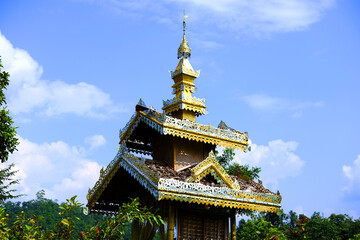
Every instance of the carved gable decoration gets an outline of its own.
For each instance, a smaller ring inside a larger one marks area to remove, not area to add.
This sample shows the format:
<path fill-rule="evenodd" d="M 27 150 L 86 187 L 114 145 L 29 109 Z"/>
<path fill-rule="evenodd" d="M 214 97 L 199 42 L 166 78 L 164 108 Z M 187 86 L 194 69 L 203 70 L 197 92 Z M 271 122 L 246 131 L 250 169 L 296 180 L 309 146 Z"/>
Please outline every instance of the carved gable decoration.
<path fill-rule="evenodd" d="M 222 185 L 225 185 L 231 189 L 239 189 L 239 184 L 231 179 L 231 178 L 226 172 L 224 168 L 217 162 L 215 158 L 215 154 L 211 150 L 208 157 L 197 165 L 191 170 L 191 175 L 187 180 L 187 182 L 199 182 L 209 174 L 213 176 L 216 180 L 218 182 Z"/>

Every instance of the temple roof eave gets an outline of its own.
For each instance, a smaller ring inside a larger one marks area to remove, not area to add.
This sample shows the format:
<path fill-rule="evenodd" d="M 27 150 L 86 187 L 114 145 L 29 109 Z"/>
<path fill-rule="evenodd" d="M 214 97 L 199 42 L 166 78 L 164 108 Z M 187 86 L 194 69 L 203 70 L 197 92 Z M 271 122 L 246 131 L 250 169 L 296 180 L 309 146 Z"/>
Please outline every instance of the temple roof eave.
<path fill-rule="evenodd" d="M 163 199 L 179 201 L 225 207 L 236 208 L 240 209 L 243 208 L 248 209 L 256 207 L 255 205 L 259 205 L 259 211 L 262 207 L 264 209 L 260 211 L 270 211 L 275 210 L 281 207 L 281 198 L 280 196 L 267 193 L 256 193 L 249 191 L 230 189 L 226 187 L 213 187 L 204 185 L 200 183 L 192 183 L 171 179 L 167 179 L 159 178 L 158 191 L 159 200 L 163 200 Z"/>
<path fill-rule="evenodd" d="M 180 100 L 182 101 L 175 102 L 165 106 L 162 108 L 165 112 L 165 114 L 180 110 L 186 110 L 194 112 L 200 115 L 204 115 L 207 114 L 207 111 L 205 106 L 201 104 L 198 104 L 190 102 L 185 100 Z"/>
<path fill-rule="evenodd" d="M 254 203 L 237 201 L 212 198 L 202 198 L 198 196 L 193 196 L 186 194 L 173 193 L 163 192 L 159 192 L 159 200 L 167 200 L 183 202 L 201 204 L 211 206 L 228 208 L 243 209 L 255 211 L 260 211 L 277 213 L 282 205 L 279 204 L 273 204 L 275 205 L 268 204 Z"/>
<path fill-rule="evenodd" d="M 217 187 L 207 186 L 197 182 L 193 182 L 181 181 L 174 179 L 161 178 L 158 173 L 153 171 L 147 167 L 144 161 L 127 152 L 126 147 L 122 146 L 115 158 L 107 167 L 105 170 L 101 170 L 99 179 L 93 189 L 89 189 L 87 207 L 92 211 L 101 195 L 119 168 L 123 168 L 127 172 L 141 185 L 146 189 L 158 200 L 169 200 L 210 205 L 233 208 L 256 210 L 270 212 L 277 212 L 281 205 L 281 196 L 268 193 L 258 193 L 247 190 L 232 189 L 228 187 Z"/>
<path fill-rule="evenodd" d="M 204 125 L 185 120 L 176 119 L 154 111 L 137 111 L 126 125 L 120 132 L 120 143 L 129 138 L 131 134 L 139 123 L 143 122 L 163 135 L 169 135 L 186 138 L 186 139 L 209 143 L 226 147 L 230 147 L 236 149 L 247 150 L 248 142 L 248 138 L 247 134 L 213 127 L 210 125 Z"/>
<path fill-rule="evenodd" d="M 157 182 L 159 181 L 159 177 L 157 173 L 153 172 L 149 169 L 140 161 L 134 155 L 130 154 L 125 151 L 126 147 L 122 146 L 113 160 L 108 165 L 105 170 L 101 169 L 99 178 L 92 189 L 89 189 L 87 196 L 86 196 L 88 201 L 87 208 L 93 208 L 103 192 L 109 183 L 111 179 L 115 174 L 119 168 L 123 168 L 127 172 L 136 180 L 156 198 L 158 197 Z"/>
<path fill-rule="evenodd" d="M 193 97 L 191 98 L 174 98 L 163 102 L 164 107 L 162 109 L 164 110 L 173 106 L 182 104 L 186 104 L 194 106 L 199 108 L 204 109 L 206 108 L 205 103 L 205 99 L 200 99 Z"/>
<path fill-rule="evenodd" d="M 187 75 L 192 77 L 197 78 L 200 76 L 200 70 L 195 70 L 197 71 L 190 69 L 192 70 L 181 69 L 180 70 L 170 71 L 171 77 L 172 79 L 173 77 L 173 79 L 181 74 Z"/>

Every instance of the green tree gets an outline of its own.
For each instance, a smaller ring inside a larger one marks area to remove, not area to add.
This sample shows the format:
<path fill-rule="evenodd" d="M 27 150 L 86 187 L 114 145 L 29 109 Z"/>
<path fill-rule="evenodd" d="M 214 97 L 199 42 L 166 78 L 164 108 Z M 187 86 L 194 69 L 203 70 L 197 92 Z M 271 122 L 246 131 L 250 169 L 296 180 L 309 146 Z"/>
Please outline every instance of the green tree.
<path fill-rule="evenodd" d="M 288 215 L 289 220 L 288 227 L 290 229 L 291 229 L 295 228 L 297 220 L 298 221 L 299 221 L 299 217 L 296 212 L 295 212 L 291 210 L 290 211 Z"/>
<path fill-rule="evenodd" d="M 1 63 L 1 57 L 0 60 L 0 160 L 2 164 L 7 161 L 9 157 L 9 154 L 11 154 L 15 151 L 18 144 L 18 140 L 16 137 L 16 127 L 13 127 L 13 121 L 10 115 L 6 105 L 7 104 L 5 95 L 4 90 L 6 90 L 9 83 L 9 73 L 2 71 L 3 67 Z M 4 201 L 8 199 L 12 199 L 17 197 L 20 195 L 14 195 L 15 190 L 10 189 L 13 185 L 18 183 L 18 181 L 13 179 L 16 172 L 12 170 L 14 165 L 12 164 L 6 167 L 1 167 L 0 172 L 0 204 L 4 203 Z"/>
<path fill-rule="evenodd" d="M 1 122 L 0 127 L 0 161 L 3 163 L 7 161 L 10 154 L 17 150 L 16 147 L 18 144 L 18 140 L 16 137 L 16 127 L 12 127 L 13 121 L 9 114 L 9 111 L 6 106 L 6 99 L 5 95 L 4 90 L 6 90 L 9 83 L 9 73 L 1 70 L 3 67 L 1 63 L 1 57 L 0 60 L 0 118 Z"/>
<path fill-rule="evenodd" d="M 230 148 L 226 148 L 220 156 L 218 151 L 215 152 L 216 156 L 216 159 L 229 175 L 239 176 L 239 177 L 243 178 L 244 175 L 246 180 L 246 178 L 248 178 L 252 180 L 259 178 L 259 174 L 261 170 L 261 168 L 257 167 L 252 167 L 251 169 L 249 165 L 241 165 L 237 163 L 232 163 L 233 160 L 235 155 L 234 149 Z M 240 215 L 253 216 L 255 215 L 255 211 L 248 210 L 242 209 L 238 209 L 237 208 L 236 213 Z"/>
<path fill-rule="evenodd" d="M 267 213 L 261 212 L 260 211 L 259 216 L 264 218 L 265 220 L 269 222 L 276 227 L 277 227 L 281 230 L 287 230 L 287 226 L 286 223 L 289 219 L 289 215 L 285 214 L 283 211 L 283 209 L 280 209 L 278 213 L 266 212 Z"/>
<path fill-rule="evenodd" d="M 259 167 L 251 167 L 247 164 L 243 165 L 241 165 L 237 163 L 233 163 L 229 165 L 226 170 L 231 175 L 237 175 L 237 172 L 241 171 L 241 173 L 252 180 L 255 180 L 259 178 L 259 174 L 261 170 L 261 168 Z"/>
<path fill-rule="evenodd" d="M 354 234 L 354 238 L 350 238 L 349 240 L 360 240 L 360 233 L 355 235 Z"/>
<path fill-rule="evenodd" d="M 139 199 L 137 198 L 128 203 L 124 203 L 119 209 L 119 213 L 115 217 L 106 219 L 105 221 L 101 222 L 87 232 L 80 232 L 81 239 L 105 239 L 109 240 L 116 239 L 124 239 L 129 222 L 134 221 L 138 221 L 142 223 L 148 223 L 159 226 L 164 224 L 164 222 L 161 217 L 161 216 L 154 214 L 153 210 L 146 207 L 147 206 L 141 207 L 140 204 Z M 135 232 L 131 234 L 136 234 Z"/>
<path fill-rule="evenodd" d="M 55 225 L 60 222 L 63 216 L 59 214 L 59 208 L 64 206 L 68 203 L 62 203 L 60 204 L 52 200 L 45 197 L 45 190 L 41 190 L 36 193 L 37 198 L 33 200 L 21 202 L 16 202 L 8 201 L 4 204 L 5 210 L 8 215 L 9 221 L 9 226 L 14 225 L 17 216 L 21 214 L 21 212 L 25 212 L 25 217 L 30 218 L 35 215 L 36 216 L 43 216 L 44 218 L 40 219 L 39 223 L 44 231 L 51 230 L 56 230 Z M 75 221 L 75 225 L 74 231 L 79 232 L 84 230 L 89 229 L 95 225 L 100 221 L 102 221 L 108 218 L 102 215 L 87 215 L 83 214 L 83 207 L 77 207 L 72 209 L 72 216 L 80 219 L 80 221 Z"/>
<path fill-rule="evenodd" d="M 260 217 L 254 218 L 256 219 L 246 221 L 242 218 L 239 222 L 239 226 L 237 229 L 237 239 L 242 240 L 257 240 L 261 239 L 272 240 L 285 240 L 286 238 L 282 232 L 281 230 L 274 226 L 269 222 L 267 222 L 264 218 Z"/>
<path fill-rule="evenodd" d="M 67 203 L 59 204 L 44 197 L 45 191 L 40 191 L 36 194 L 38 199 L 20 203 L 7 202 L 5 208 L 0 208 L 0 239 L 30 239 L 34 240 L 69 239 L 131 239 L 131 221 L 138 221 L 142 223 L 148 222 L 152 225 L 160 225 L 164 224 L 162 218 L 149 208 L 140 206 L 139 199 L 135 199 L 123 204 L 119 209 L 118 214 L 114 217 L 107 217 L 100 215 L 84 215 L 82 205 L 76 200 L 76 196 L 66 200 Z"/>
<path fill-rule="evenodd" d="M 218 151 L 216 151 L 216 159 L 220 164 L 223 168 L 227 169 L 227 168 L 232 160 L 234 159 L 235 154 L 234 149 L 230 148 L 225 148 L 225 149 L 222 154 L 223 155 L 218 156 Z"/>
<path fill-rule="evenodd" d="M 251 167 L 248 165 L 241 165 L 237 163 L 232 163 L 233 160 L 235 155 L 234 149 L 230 148 L 226 148 L 220 156 L 218 155 L 218 151 L 216 151 L 216 159 L 220 164 L 227 172 L 228 174 L 232 175 L 236 175 L 240 172 L 244 175 L 252 180 L 255 180 L 259 178 L 259 173 L 261 172 L 261 168 L 257 167 Z"/>
<path fill-rule="evenodd" d="M 351 238 L 353 238 L 358 234 L 360 233 L 360 219 L 354 220 L 348 215 L 346 214 L 332 214 L 328 217 L 329 223 L 335 225 L 338 233 L 338 239 L 347 240 Z"/>
<path fill-rule="evenodd" d="M 13 178 L 17 171 L 13 171 L 12 169 L 14 166 L 14 164 L 10 164 L 9 166 L 2 168 L 0 168 L 0 204 L 2 205 L 5 201 L 9 199 L 13 199 L 22 195 L 13 194 L 17 191 L 11 188 L 11 187 L 19 182 L 17 181 L 19 180 L 14 180 Z"/>
<path fill-rule="evenodd" d="M 310 239 L 329 240 L 336 239 L 340 239 L 337 237 L 339 234 L 338 227 L 327 218 L 322 217 L 319 212 L 314 212 L 310 220 L 306 223 L 306 227 L 305 227 L 308 234 L 308 238 Z"/>

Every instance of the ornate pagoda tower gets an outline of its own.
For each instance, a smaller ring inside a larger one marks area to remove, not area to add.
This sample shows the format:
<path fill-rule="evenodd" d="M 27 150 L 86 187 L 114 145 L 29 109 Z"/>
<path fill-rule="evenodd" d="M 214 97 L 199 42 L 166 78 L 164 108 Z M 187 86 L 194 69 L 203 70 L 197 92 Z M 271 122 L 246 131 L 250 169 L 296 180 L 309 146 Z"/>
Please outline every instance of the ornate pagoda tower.
<path fill-rule="evenodd" d="M 124 128 L 120 130 L 120 145 L 118 153 L 105 169 L 101 169 L 99 179 L 87 195 L 89 213 L 104 214 L 116 214 L 120 205 L 132 198 L 139 197 L 142 203 L 160 209 L 160 213 L 166 223 L 158 229 L 133 223 L 133 230 L 136 229 L 140 240 L 152 239 L 157 229 L 161 238 L 169 240 L 215 239 L 219 240 L 236 239 L 236 228 L 235 215 L 237 209 L 244 209 L 271 212 L 276 212 L 280 209 L 281 196 L 270 191 L 262 186 L 261 182 L 257 183 L 246 177 L 240 172 L 235 176 L 227 174 L 225 170 L 216 160 L 214 153 L 216 146 L 222 146 L 246 151 L 248 147 L 248 135 L 228 127 L 222 122 L 216 127 L 196 123 L 196 117 L 207 113 L 204 99 L 199 99 L 191 95 L 196 91 L 194 80 L 199 76 L 200 72 L 193 69 L 189 61 L 191 53 L 185 34 L 185 16 L 183 26 L 183 38 L 178 51 L 179 63 L 171 75 L 174 82 L 172 86 L 174 98 L 163 102 L 162 113 L 146 106 L 141 98 L 135 108 L 135 112 Z M 141 154 L 149 157 L 137 157 Z"/>
<path fill-rule="evenodd" d="M 192 97 L 192 93 L 196 93 L 196 88 L 193 82 L 200 74 L 200 70 L 194 71 L 188 59 L 191 55 L 191 50 L 189 46 L 185 35 L 185 31 L 186 23 L 184 17 L 183 26 L 183 37 L 182 42 L 178 50 L 178 57 L 180 60 L 175 70 L 176 71 L 171 71 L 171 76 L 174 81 L 173 90 L 174 98 L 163 102 L 164 106 L 163 109 L 165 114 L 169 115 L 175 118 L 182 119 L 186 119 L 195 122 L 195 117 L 201 115 L 206 114 L 205 99 L 199 99 L 195 97 Z"/>

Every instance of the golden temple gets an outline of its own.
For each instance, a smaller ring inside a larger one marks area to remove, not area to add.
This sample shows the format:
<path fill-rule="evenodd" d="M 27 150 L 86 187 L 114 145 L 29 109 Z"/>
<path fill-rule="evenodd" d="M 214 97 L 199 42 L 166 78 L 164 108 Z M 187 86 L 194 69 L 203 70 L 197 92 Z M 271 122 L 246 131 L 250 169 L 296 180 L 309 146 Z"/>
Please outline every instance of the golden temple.
<path fill-rule="evenodd" d="M 261 184 L 246 178 L 229 175 L 221 165 L 217 162 L 214 154 L 216 146 L 221 146 L 246 151 L 248 147 L 248 135 L 230 128 L 223 122 L 217 127 L 196 123 L 196 117 L 207 113 L 204 99 L 199 99 L 191 95 L 197 91 L 194 82 L 201 72 L 192 68 L 189 59 L 192 54 L 185 35 L 185 17 L 183 23 L 183 38 L 178 51 L 179 63 L 171 75 L 174 82 L 172 86 L 174 98 L 163 102 L 163 112 L 159 112 L 146 106 L 145 102 L 141 99 L 135 108 L 135 112 L 124 128 L 120 130 L 120 145 L 118 153 L 105 169 L 101 170 L 99 179 L 87 195 L 89 213 L 106 214 L 116 214 L 120 205 L 131 198 L 140 197 L 145 204 L 157 207 L 166 223 L 159 231 L 161 239 L 229 239 L 236 240 L 235 209 L 242 209 L 271 212 L 276 212 L 280 209 L 281 196 L 266 189 Z"/>

